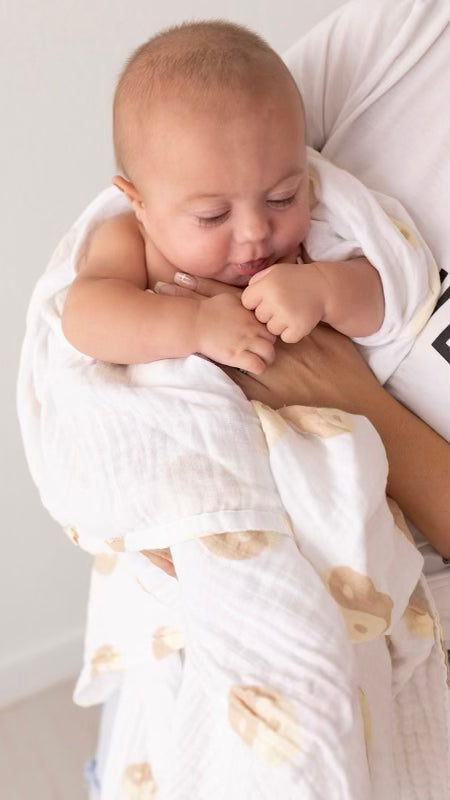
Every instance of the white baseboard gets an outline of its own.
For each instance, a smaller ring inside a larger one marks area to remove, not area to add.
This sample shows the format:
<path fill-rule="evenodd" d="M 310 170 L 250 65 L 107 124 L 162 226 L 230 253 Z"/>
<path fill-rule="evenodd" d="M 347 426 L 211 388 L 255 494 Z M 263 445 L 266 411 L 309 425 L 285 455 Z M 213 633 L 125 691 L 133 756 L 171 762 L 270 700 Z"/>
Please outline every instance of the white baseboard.
<path fill-rule="evenodd" d="M 82 659 L 83 640 L 84 630 L 75 630 L 65 636 L 44 643 L 40 646 L 5 658 L 0 658 L 0 708 L 10 705 L 38 692 L 42 691 L 63 680 L 75 679 L 80 668 Z"/>

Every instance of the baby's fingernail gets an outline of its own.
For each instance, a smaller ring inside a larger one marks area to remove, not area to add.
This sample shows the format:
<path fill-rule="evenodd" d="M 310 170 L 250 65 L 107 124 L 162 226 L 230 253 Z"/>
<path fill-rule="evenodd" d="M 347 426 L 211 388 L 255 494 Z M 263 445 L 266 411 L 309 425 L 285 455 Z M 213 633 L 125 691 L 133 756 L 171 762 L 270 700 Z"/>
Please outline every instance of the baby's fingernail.
<path fill-rule="evenodd" d="M 154 292 L 157 293 L 163 288 L 169 285 L 168 283 L 158 281 L 158 282 L 155 283 L 154 288 Z"/>
<path fill-rule="evenodd" d="M 176 272 L 174 277 L 174 281 L 178 284 L 183 286 L 186 288 L 195 289 L 196 285 L 196 279 L 188 274 L 181 272 Z"/>

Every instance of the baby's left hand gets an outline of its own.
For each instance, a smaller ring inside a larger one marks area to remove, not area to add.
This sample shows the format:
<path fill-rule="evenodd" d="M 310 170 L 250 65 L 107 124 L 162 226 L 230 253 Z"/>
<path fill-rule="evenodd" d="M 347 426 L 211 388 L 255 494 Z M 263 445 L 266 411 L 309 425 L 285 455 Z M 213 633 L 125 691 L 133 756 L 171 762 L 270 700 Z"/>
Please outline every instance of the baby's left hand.
<path fill-rule="evenodd" d="M 325 316 L 327 286 L 324 277 L 314 263 L 301 265 L 284 263 L 271 266 L 252 277 L 241 297 L 242 304 L 249 310 L 253 310 L 257 319 L 266 325 L 269 332 L 281 338 L 286 343 L 297 342 L 312 331 Z"/>

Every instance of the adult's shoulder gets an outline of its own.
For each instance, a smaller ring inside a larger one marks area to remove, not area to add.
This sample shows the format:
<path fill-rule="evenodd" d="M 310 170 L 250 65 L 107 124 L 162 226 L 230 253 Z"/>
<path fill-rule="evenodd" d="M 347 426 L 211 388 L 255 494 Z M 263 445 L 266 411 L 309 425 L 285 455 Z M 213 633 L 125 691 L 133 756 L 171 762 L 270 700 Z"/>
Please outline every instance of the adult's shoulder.
<path fill-rule="evenodd" d="M 408 70 L 432 45 L 450 22 L 450 3 L 446 0 L 352 0 L 339 8 L 291 46 L 283 57 L 302 93 L 306 108 L 308 143 L 320 151 L 344 117 L 347 121 L 362 104 L 374 102 L 374 94 L 385 92 L 389 84 L 400 79 Z"/>

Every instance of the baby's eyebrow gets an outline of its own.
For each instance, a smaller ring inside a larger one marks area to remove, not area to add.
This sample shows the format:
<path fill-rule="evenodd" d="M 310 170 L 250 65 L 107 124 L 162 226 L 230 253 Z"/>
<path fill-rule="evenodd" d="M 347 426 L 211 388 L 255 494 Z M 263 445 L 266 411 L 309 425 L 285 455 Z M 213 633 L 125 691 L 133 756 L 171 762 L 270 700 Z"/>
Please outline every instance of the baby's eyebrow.
<path fill-rule="evenodd" d="M 213 193 L 193 193 L 185 198 L 186 202 L 194 200 L 215 199 L 219 199 L 224 196 L 223 194 Z"/>

